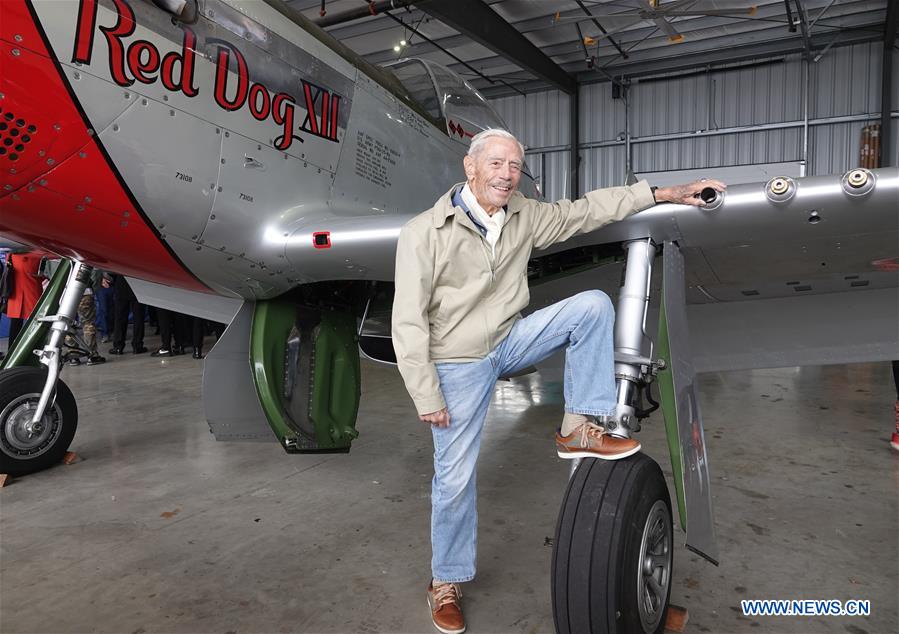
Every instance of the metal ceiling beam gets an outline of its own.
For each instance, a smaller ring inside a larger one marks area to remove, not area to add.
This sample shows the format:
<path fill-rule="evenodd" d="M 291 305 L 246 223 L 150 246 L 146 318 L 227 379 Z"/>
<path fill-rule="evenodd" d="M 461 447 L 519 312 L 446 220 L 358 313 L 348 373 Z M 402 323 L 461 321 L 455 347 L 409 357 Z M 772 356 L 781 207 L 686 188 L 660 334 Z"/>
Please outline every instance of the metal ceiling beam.
<path fill-rule="evenodd" d="M 450 2 L 430 2 L 421 6 L 422 10 L 499 55 L 508 59 L 568 94 L 576 93 L 576 81 L 574 77 L 562 69 L 523 35 L 481 0 L 454 0 Z"/>
<path fill-rule="evenodd" d="M 808 24 L 808 17 L 801 0 L 792 0 L 795 2 L 803 40 L 805 48 L 805 56 L 808 61 L 811 56 L 811 47 L 810 34 Z"/>
<path fill-rule="evenodd" d="M 606 35 L 608 40 L 619 52 L 624 59 L 628 59 L 628 54 L 619 45 L 593 15 L 585 5 L 582 0 L 575 0 L 578 5 L 586 15 L 590 16 L 594 25 L 605 35 Z M 578 31 L 580 35 L 580 28 L 578 24 Z M 581 36 L 581 37 L 583 41 L 583 36 Z"/>
<path fill-rule="evenodd" d="M 805 43 L 793 38 L 761 42 L 750 42 L 725 48 L 720 48 L 710 51 L 699 51 L 681 56 L 648 60 L 637 60 L 627 63 L 612 65 L 604 70 L 615 76 L 625 76 L 629 78 L 654 75 L 693 68 L 737 62 L 788 54 L 805 53 Z M 855 43 L 875 41 L 881 38 L 865 28 L 857 30 L 846 29 L 843 39 L 833 46 L 843 46 Z M 810 39 L 811 48 L 822 47 L 830 42 L 827 33 Z M 579 81 L 586 83 L 597 83 L 607 80 L 596 75 L 591 79 L 584 73 L 578 75 Z"/>
<path fill-rule="evenodd" d="M 413 4 L 413 0 L 382 0 L 377 2 L 369 2 L 364 6 L 335 13 L 331 13 L 312 21 L 321 28 L 329 27 L 364 18 L 376 16 L 387 10 L 405 8 Z M 428 0 L 416 0 L 414 4 L 423 5 Z"/>
<path fill-rule="evenodd" d="M 890 113 L 892 109 L 891 99 L 892 93 L 894 46 L 899 28 L 899 2 L 889 2 L 883 40 L 881 114 L 880 137 L 880 167 L 887 167 L 895 164 L 894 153 L 891 149 L 891 128 Z"/>
<path fill-rule="evenodd" d="M 744 44 L 757 43 L 784 42 L 792 52 L 801 42 L 800 38 L 785 37 L 779 27 L 773 25 L 761 29 L 747 23 L 743 29 L 716 29 L 711 37 L 707 29 L 692 32 L 686 41 L 675 45 L 667 44 L 639 45 L 643 39 L 654 31 L 655 27 L 631 31 L 625 34 L 631 39 L 621 42 L 624 47 L 638 45 L 630 53 L 632 58 L 627 62 L 650 65 L 656 62 L 701 52 L 713 57 L 719 52 Z M 830 43 L 829 35 L 838 32 L 847 35 L 851 32 L 855 34 L 864 29 L 870 30 L 867 41 L 879 41 L 883 36 L 886 12 L 885 8 L 879 13 L 859 13 L 843 16 L 839 31 L 821 31 L 814 36 L 815 49 Z M 584 68 L 579 62 L 583 59 L 581 46 L 577 41 L 567 39 L 561 43 L 541 47 L 544 53 L 551 56 L 563 69 L 573 73 L 581 72 Z M 608 50 L 605 55 L 597 58 L 594 69 L 604 68 L 612 74 L 623 62 L 614 54 Z M 508 64 L 504 59 L 494 57 L 474 61 L 482 71 L 487 72 L 491 69 Z M 724 26 L 715 22 L 715 26 Z"/>
<path fill-rule="evenodd" d="M 696 69 L 708 69 L 709 67 L 799 53 L 804 53 L 805 48 L 802 42 L 793 38 L 762 42 L 751 42 L 726 48 L 722 46 L 712 51 L 701 51 L 681 56 L 669 58 L 642 59 L 631 62 L 606 67 L 606 72 L 615 77 L 637 78 Z M 839 42 L 832 44 L 834 48 L 865 42 L 880 41 L 883 36 L 870 32 L 866 27 L 858 30 L 846 30 Z M 607 77 L 594 72 L 576 73 L 579 84 L 601 83 L 609 81 Z M 510 95 L 510 91 L 500 88 L 490 88 L 473 83 L 486 97 L 491 98 Z M 517 84 L 517 87 L 526 92 L 537 92 L 551 89 L 551 87 L 537 82 L 531 82 L 527 85 Z M 825 34 L 811 38 L 811 43 L 814 48 L 830 43 Z M 569 66 L 574 68 L 581 62 L 570 62 Z"/>

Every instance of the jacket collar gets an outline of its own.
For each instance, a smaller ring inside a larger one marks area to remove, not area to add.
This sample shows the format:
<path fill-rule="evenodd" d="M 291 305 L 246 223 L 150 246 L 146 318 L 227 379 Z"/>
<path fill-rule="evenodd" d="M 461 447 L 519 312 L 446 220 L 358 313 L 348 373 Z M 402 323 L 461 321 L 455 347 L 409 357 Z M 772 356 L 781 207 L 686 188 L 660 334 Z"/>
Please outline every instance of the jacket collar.
<path fill-rule="evenodd" d="M 457 209 L 461 211 L 463 215 L 467 217 L 464 209 L 453 204 L 454 195 L 466 184 L 462 182 L 456 184 L 437 200 L 433 209 L 433 226 L 436 228 L 442 227 L 448 218 L 456 213 Z M 506 222 L 513 215 L 519 212 L 527 199 L 520 192 L 516 190 L 513 194 L 506 208 Z"/>

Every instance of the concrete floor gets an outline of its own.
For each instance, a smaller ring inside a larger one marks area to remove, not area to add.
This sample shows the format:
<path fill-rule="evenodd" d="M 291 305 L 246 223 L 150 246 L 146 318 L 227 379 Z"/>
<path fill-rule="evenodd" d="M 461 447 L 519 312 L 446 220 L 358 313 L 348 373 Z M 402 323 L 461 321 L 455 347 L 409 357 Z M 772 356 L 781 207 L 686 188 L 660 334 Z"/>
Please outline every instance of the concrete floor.
<path fill-rule="evenodd" d="M 350 455 L 288 456 L 274 443 L 217 443 L 208 432 L 200 401 L 201 363 L 188 357 L 163 360 L 127 355 L 96 367 L 66 368 L 64 378 L 79 399 L 80 429 L 72 446 L 82 461 L 16 480 L 0 492 L 0 630 L 4 632 L 431 632 L 424 594 L 429 568 L 430 435 L 415 417 L 396 370 L 363 362 L 363 396 L 358 427 L 361 433 Z M 897 541 L 899 458 L 888 447 L 894 397 L 888 363 L 702 375 L 701 392 L 712 471 L 721 564 L 717 569 L 678 546 L 672 602 L 689 609 L 688 632 L 833 632 L 857 634 L 899 631 L 899 585 Z M 552 368 L 499 385 L 488 423 L 480 465 L 480 576 L 465 587 L 465 605 L 471 633 L 552 632 L 548 568 L 555 517 L 567 476 L 567 465 L 555 456 L 550 435 L 561 414 L 560 373 Z M 749 598 L 871 599 L 870 617 L 742 617 L 738 601 Z M 643 447 L 671 474 L 660 416 L 644 426 Z"/>

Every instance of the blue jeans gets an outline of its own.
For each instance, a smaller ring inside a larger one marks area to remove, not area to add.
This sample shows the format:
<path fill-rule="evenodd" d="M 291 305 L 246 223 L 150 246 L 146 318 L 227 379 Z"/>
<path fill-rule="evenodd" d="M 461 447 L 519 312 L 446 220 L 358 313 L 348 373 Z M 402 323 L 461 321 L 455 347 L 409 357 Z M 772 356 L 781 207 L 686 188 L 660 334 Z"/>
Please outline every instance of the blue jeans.
<path fill-rule="evenodd" d="M 100 288 L 95 293 L 97 315 L 96 319 L 97 327 L 103 337 L 107 337 L 111 336 L 113 329 L 114 300 L 113 298 L 114 292 L 112 288 Z"/>
<path fill-rule="evenodd" d="M 531 366 L 567 345 L 564 373 L 565 411 L 589 415 L 606 415 L 614 413 L 616 406 L 613 333 L 614 309 L 608 296 L 599 291 L 587 291 L 542 309 L 517 322 L 503 342 L 481 360 L 467 363 L 437 363 L 436 368 L 450 417 L 450 427 L 432 427 L 435 474 L 432 483 L 432 511 L 431 530 L 433 578 L 439 582 L 465 582 L 474 578 L 477 536 L 476 464 L 486 415 L 497 379 Z"/>

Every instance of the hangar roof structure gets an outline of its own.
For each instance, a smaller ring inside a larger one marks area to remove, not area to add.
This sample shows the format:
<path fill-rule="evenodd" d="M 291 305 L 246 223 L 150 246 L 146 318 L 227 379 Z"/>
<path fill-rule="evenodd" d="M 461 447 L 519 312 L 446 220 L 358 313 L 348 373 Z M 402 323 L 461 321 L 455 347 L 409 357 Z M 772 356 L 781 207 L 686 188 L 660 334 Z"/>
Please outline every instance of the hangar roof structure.
<path fill-rule="evenodd" d="M 287 4 L 307 16 L 372 63 L 385 64 L 406 57 L 420 57 L 444 64 L 460 74 L 488 98 L 553 89 L 573 94 L 576 85 L 679 72 L 690 69 L 720 67 L 746 61 L 803 53 L 814 59 L 832 47 L 881 40 L 895 43 L 899 4 L 883 0 L 391 0 L 288 0 Z"/>

